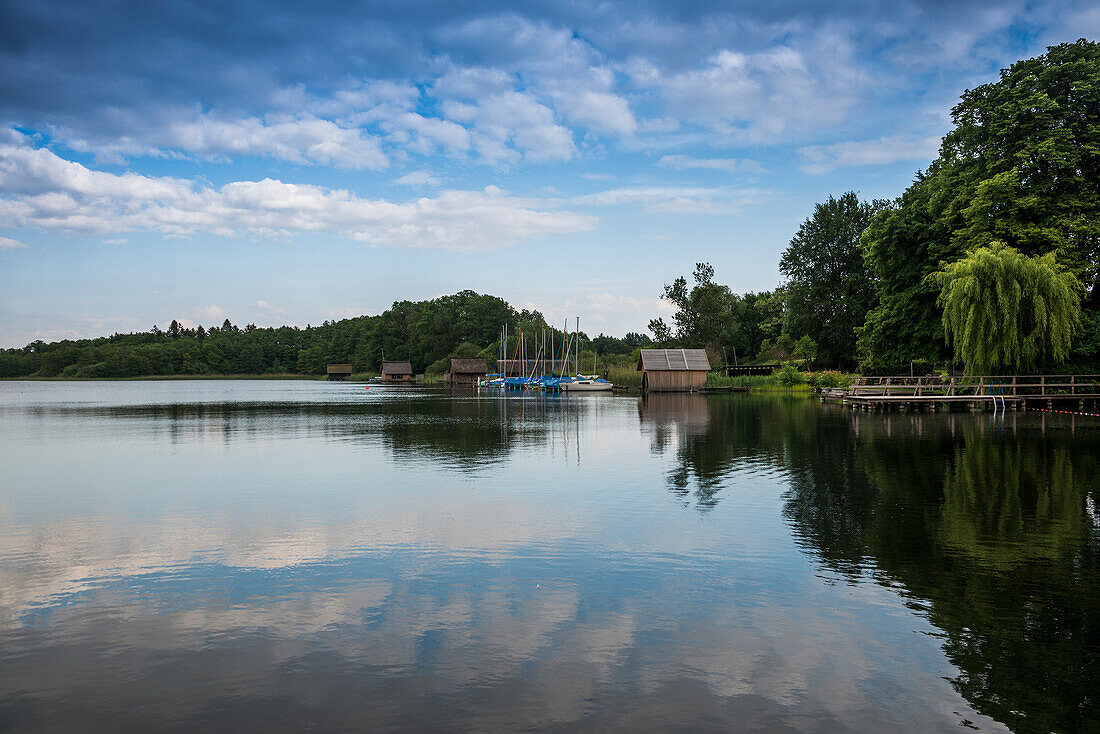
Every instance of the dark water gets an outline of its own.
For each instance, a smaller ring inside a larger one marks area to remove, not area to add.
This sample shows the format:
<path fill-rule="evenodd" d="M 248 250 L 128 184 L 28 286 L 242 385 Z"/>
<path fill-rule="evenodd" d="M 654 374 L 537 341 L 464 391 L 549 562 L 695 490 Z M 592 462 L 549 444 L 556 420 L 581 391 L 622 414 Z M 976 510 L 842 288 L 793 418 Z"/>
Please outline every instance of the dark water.
<path fill-rule="evenodd" d="M 1042 416 L 865 415 L 807 401 L 743 396 L 521 397 L 310 382 L 5 383 L 0 383 L 0 731 L 692 730 L 779 731 L 1097 731 L 1100 727 L 1100 420 Z"/>

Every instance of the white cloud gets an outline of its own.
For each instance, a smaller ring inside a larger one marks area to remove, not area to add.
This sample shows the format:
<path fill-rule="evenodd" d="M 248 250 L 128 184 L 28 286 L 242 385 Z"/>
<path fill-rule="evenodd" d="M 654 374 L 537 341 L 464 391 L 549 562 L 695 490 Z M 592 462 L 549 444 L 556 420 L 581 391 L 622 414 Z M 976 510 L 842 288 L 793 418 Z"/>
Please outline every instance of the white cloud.
<path fill-rule="evenodd" d="M 307 109 L 316 116 L 340 121 L 345 124 L 361 126 L 393 119 L 404 113 L 413 110 L 421 93 L 415 85 L 373 80 L 362 82 L 339 90 L 327 97 L 297 100 L 287 105 L 286 109 Z"/>
<path fill-rule="evenodd" d="M 628 187 L 609 190 L 579 197 L 572 200 L 574 204 L 594 206 L 627 206 L 636 205 L 653 212 L 672 213 L 738 214 L 744 206 L 758 202 L 767 197 L 766 192 L 751 190 L 739 190 L 723 188 L 681 187 L 656 187 Z"/>
<path fill-rule="evenodd" d="M 804 41 L 803 46 L 779 45 L 752 54 L 724 48 L 710 55 L 696 68 L 670 73 L 643 59 L 635 59 L 625 68 L 636 86 L 657 94 L 670 114 L 683 121 L 690 121 L 705 128 L 712 142 L 771 143 L 797 137 L 807 132 L 839 123 L 847 119 L 867 81 L 866 75 L 853 60 L 854 51 L 843 35 L 823 31 Z"/>
<path fill-rule="evenodd" d="M 429 171 L 422 170 L 412 171 L 394 180 L 393 183 L 397 185 L 418 186 L 437 186 L 441 183 L 440 179 Z"/>
<path fill-rule="evenodd" d="M 0 237 L 0 250 L 23 248 L 29 247 L 25 243 L 11 238 L 4 237 Z"/>
<path fill-rule="evenodd" d="M 895 135 L 869 140 L 844 142 L 827 145 L 803 147 L 797 151 L 805 163 L 800 167 L 803 172 L 818 175 L 827 174 L 838 168 L 871 165 L 880 165 L 912 160 L 930 161 L 936 157 L 942 139 L 938 136 L 923 137 L 906 135 Z"/>
<path fill-rule="evenodd" d="M 667 300 L 655 297 L 646 298 L 594 292 L 585 294 L 579 303 L 588 320 L 602 325 L 611 320 L 644 324 L 656 316 L 668 316 L 675 312 L 675 307 Z"/>
<path fill-rule="evenodd" d="M 197 185 L 186 180 L 94 171 L 41 148 L 32 148 L 25 139 L 13 145 L 0 145 L 0 219 L 12 225 L 99 235 L 135 231 L 149 231 L 185 237 L 202 231 L 232 237 L 245 232 L 263 236 L 284 236 L 299 232 L 334 232 L 362 242 L 399 247 L 425 247 L 469 251 L 510 245 L 527 239 L 593 229 L 597 218 L 559 209 L 557 202 L 511 196 L 491 186 L 481 191 L 445 191 L 435 198 L 421 198 L 404 203 L 363 199 L 348 191 L 272 180 L 230 182 L 218 188 Z"/>
<path fill-rule="evenodd" d="M 574 327 L 574 318 L 579 315 L 581 330 L 593 338 L 600 332 L 621 335 L 629 331 L 644 332 L 649 321 L 657 317 L 669 318 L 676 308 L 667 300 L 657 297 L 639 297 L 602 290 L 585 290 L 561 300 L 554 300 L 548 297 L 542 297 L 523 303 L 520 307 L 541 312 L 548 322 L 559 327 L 567 320 L 571 331 Z M 660 291 L 659 283 L 653 290 Z"/>
<path fill-rule="evenodd" d="M 606 181 L 615 179 L 614 175 L 602 173 L 582 173 L 581 177 L 589 180 L 598 181 Z"/>
<path fill-rule="evenodd" d="M 695 169 L 718 170 L 732 172 L 736 170 L 749 171 L 756 173 L 763 171 L 760 165 L 754 161 L 747 159 L 719 158 L 698 158 L 682 155 L 665 155 L 658 162 L 659 166 L 680 170 Z"/>
<path fill-rule="evenodd" d="M 228 317 L 228 312 L 223 308 L 219 306 L 211 304 L 190 309 L 188 313 L 188 317 L 199 322 L 215 323 L 219 325 L 225 321 Z"/>
<path fill-rule="evenodd" d="M 531 161 L 570 160 L 576 153 L 571 131 L 555 122 L 553 110 L 535 99 L 531 94 L 507 90 L 472 101 L 445 100 L 442 106 L 445 118 L 473 126 L 476 132 L 474 146 L 483 158 L 491 162 L 507 162 L 516 158 L 506 150 L 510 146 Z"/>
<path fill-rule="evenodd" d="M 573 123 L 584 126 L 596 131 L 625 136 L 633 135 L 638 128 L 638 123 L 626 99 L 606 91 L 585 90 L 571 93 L 564 92 L 556 95 L 555 105 L 558 110 Z"/>
<path fill-rule="evenodd" d="M 512 75 L 500 69 L 477 67 L 454 67 L 440 77 L 433 86 L 433 94 L 440 98 L 452 98 L 472 100 L 508 92 L 513 89 L 514 79 Z"/>
<path fill-rule="evenodd" d="M 113 238 L 103 240 L 103 244 L 114 245 L 123 245 L 128 244 L 129 240 L 125 238 Z"/>
<path fill-rule="evenodd" d="M 424 155 L 429 155 L 440 149 L 449 154 L 464 153 L 471 148 L 471 134 L 465 127 L 450 121 L 427 117 L 409 111 L 384 124 L 390 132 L 388 141 L 405 146 L 409 151 Z"/>
<path fill-rule="evenodd" d="M 256 301 L 255 306 L 262 308 L 268 308 L 273 307 L 262 299 Z"/>
<path fill-rule="evenodd" d="M 63 129 L 58 134 L 75 150 L 94 153 L 102 160 L 119 160 L 136 155 L 177 155 L 211 157 L 238 155 L 266 157 L 301 164 L 332 165 L 340 168 L 380 170 L 388 166 L 389 159 L 382 151 L 377 137 L 357 127 L 342 126 L 332 121 L 311 116 L 291 117 L 225 119 L 214 115 L 199 115 L 193 119 L 146 130 L 134 135 L 107 142 L 76 138 Z"/>

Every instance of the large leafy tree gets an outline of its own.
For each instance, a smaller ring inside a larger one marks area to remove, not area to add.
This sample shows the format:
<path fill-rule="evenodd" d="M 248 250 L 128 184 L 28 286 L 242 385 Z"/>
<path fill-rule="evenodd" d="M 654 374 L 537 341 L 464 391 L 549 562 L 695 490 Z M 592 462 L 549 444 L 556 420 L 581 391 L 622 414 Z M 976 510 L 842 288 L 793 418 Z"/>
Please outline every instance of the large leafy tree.
<path fill-rule="evenodd" d="M 1078 278 L 1057 262 L 1052 252 L 1040 257 L 1028 257 L 1002 243 L 995 242 L 986 247 L 978 247 L 966 257 L 933 274 L 931 278 L 940 289 L 939 303 L 943 308 L 943 325 L 948 342 L 953 345 L 956 359 L 962 362 L 970 374 L 990 374 L 1004 370 L 1027 371 L 1046 364 L 1063 362 L 1068 357 L 1072 332 L 1079 322 L 1081 284 Z"/>
<path fill-rule="evenodd" d="M 657 343 L 670 342 L 674 339 L 684 346 L 721 348 L 732 340 L 738 328 L 738 320 L 743 307 L 739 299 L 729 288 L 714 281 L 714 268 L 707 263 L 697 263 L 693 276 L 695 284 L 689 288 L 686 278 L 680 276 L 664 288 L 663 298 L 671 302 L 677 308 L 672 318 L 675 329 L 674 335 L 660 319 L 650 322 L 650 328 Z"/>
<path fill-rule="evenodd" d="M 763 344 L 775 342 L 781 335 L 785 322 L 787 294 L 785 288 L 778 288 L 773 291 L 751 292 L 744 294 L 741 298 L 741 311 L 738 328 L 731 346 L 735 351 L 732 356 L 740 360 L 750 360 L 760 353 Z"/>
<path fill-rule="evenodd" d="M 873 215 L 885 206 L 885 202 L 861 202 L 855 192 L 848 192 L 837 198 L 831 197 L 816 206 L 812 216 L 802 223 L 781 259 L 780 270 L 787 278 L 787 308 L 788 332 L 795 338 L 810 336 L 818 345 L 818 362 L 832 366 L 853 367 L 856 362 L 856 329 L 862 326 L 875 298 L 874 284 L 859 245 L 859 239 Z"/>
<path fill-rule="evenodd" d="M 955 128 L 945 137 L 939 156 L 889 209 L 874 217 L 861 241 L 878 288 L 879 303 L 869 314 L 859 342 L 869 368 L 895 369 L 915 358 L 940 358 L 946 355 L 935 284 L 926 277 L 946 262 L 956 261 L 971 250 L 1000 241 L 1028 256 L 1052 252 L 1081 278 L 1087 287 L 1086 309 L 1100 310 L 1100 174 L 1100 43 L 1082 40 L 1049 48 L 1047 53 L 1003 70 L 998 81 L 965 92 L 952 112 Z"/>

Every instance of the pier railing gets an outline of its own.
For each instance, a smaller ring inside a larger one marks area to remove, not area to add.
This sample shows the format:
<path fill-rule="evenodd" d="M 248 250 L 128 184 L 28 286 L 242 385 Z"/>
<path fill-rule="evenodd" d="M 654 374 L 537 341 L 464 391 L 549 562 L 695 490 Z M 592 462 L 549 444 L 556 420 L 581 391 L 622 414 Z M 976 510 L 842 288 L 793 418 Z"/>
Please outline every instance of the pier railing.
<path fill-rule="evenodd" d="M 834 389 L 831 394 L 852 397 L 919 397 L 928 398 L 943 397 L 954 398 L 973 397 L 979 399 L 1000 396 L 1010 399 L 1055 398 L 1100 398 L 1100 375 L 998 375 L 994 376 L 931 376 L 909 377 L 904 376 L 858 377 L 846 388 Z"/>

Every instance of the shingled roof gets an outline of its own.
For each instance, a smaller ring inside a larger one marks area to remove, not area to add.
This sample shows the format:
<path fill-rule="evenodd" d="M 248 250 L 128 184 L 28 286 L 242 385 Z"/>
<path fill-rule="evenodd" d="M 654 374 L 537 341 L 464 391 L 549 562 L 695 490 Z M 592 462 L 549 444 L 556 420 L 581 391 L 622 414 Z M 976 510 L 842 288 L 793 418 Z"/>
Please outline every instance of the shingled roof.
<path fill-rule="evenodd" d="M 637 371 L 710 371 L 710 365 L 705 349 L 643 349 L 640 353 L 640 359 L 637 367 Z"/>
<path fill-rule="evenodd" d="M 412 375 L 412 369 L 410 361 L 383 361 L 381 375 Z"/>
<path fill-rule="evenodd" d="M 450 372 L 453 374 L 487 374 L 486 360 L 483 358 L 450 358 Z"/>

